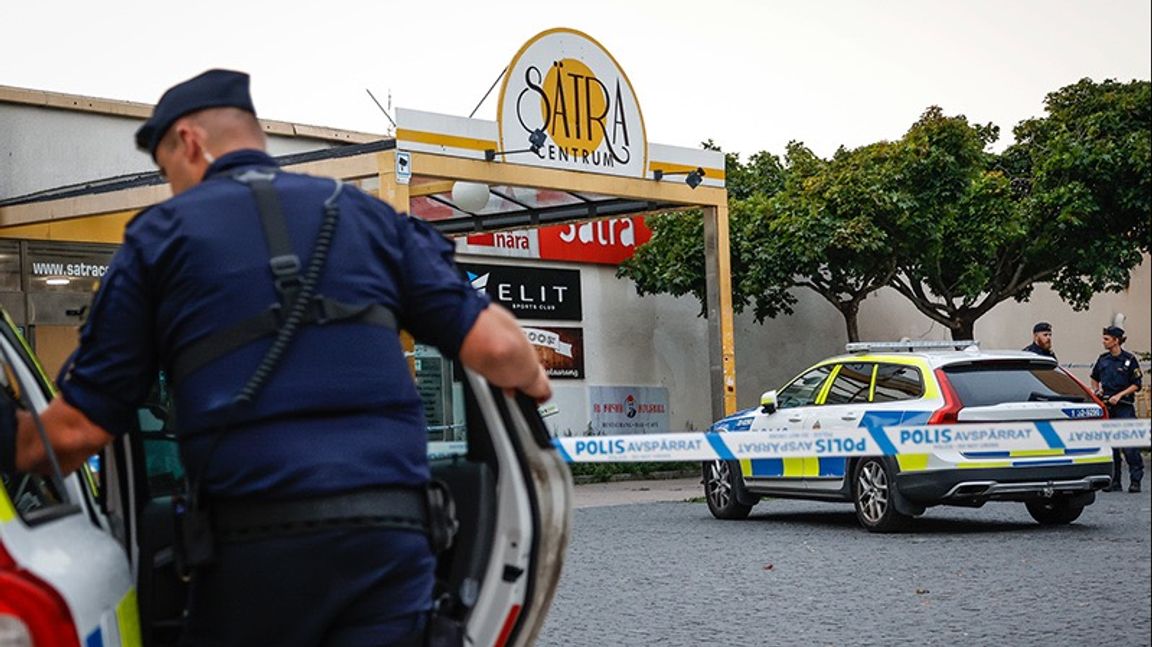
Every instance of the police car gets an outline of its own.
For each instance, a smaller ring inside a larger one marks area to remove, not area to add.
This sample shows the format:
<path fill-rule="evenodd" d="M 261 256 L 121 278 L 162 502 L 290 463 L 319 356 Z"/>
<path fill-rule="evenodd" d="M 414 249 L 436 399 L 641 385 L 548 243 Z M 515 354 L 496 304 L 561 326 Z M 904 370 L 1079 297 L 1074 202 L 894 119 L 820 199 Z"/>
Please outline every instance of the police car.
<path fill-rule="evenodd" d="M 760 407 L 747 409 L 713 423 L 710 432 L 761 431 L 854 427 L 1099 418 L 1106 417 L 1104 406 L 1091 391 L 1049 357 L 1014 351 L 983 352 L 975 342 L 886 342 L 848 344 L 848 354 L 823 360 L 781 387 L 763 394 Z M 744 519 L 763 496 L 854 503 L 859 523 L 874 533 L 896 531 L 933 505 L 981 506 L 990 501 L 1022 502 L 1035 520 L 1043 525 L 1070 524 L 1111 480 L 1112 451 L 1107 447 L 1094 449 L 964 452 L 867 457 L 808 457 L 706 462 L 702 469 L 707 505 L 717 519 Z"/>
<path fill-rule="evenodd" d="M 138 413 L 137 426 L 101 454 L 97 469 L 87 466 L 69 476 L 4 475 L 0 498 L 0 645 L 7 647 L 122 647 L 174 645 L 180 632 L 186 586 L 173 552 L 172 497 L 179 493 L 183 475 L 162 387 Z M 452 547 L 439 555 L 437 595 L 443 615 L 463 625 L 470 645 L 529 645 L 535 640 L 555 590 L 570 531 L 571 509 L 571 475 L 556 453 L 533 401 L 509 396 L 466 370 L 464 385 L 466 422 L 453 443 L 430 443 L 433 476 L 447 483 L 454 496 L 460 527 Z M 5 314 L 0 324 L 0 395 L 29 410 L 42 410 L 53 395 L 50 384 Z"/>

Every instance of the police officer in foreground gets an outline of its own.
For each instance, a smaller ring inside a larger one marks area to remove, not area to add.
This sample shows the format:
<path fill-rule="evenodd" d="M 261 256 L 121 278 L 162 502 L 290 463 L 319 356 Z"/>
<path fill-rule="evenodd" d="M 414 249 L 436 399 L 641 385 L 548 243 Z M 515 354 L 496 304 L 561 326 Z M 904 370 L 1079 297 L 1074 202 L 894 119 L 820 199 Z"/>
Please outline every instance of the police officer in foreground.
<path fill-rule="evenodd" d="M 60 394 L 40 416 L 64 470 L 70 471 L 130 427 L 160 368 L 173 380 L 181 450 L 190 483 L 187 520 L 194 536 L 207 524 L 216 542 L 186 548 L 193 570 L 185 641 L 194 645 L 388 645 L 419 633 L 430 607 L 435 561 L 428 537 L 426 431 L 421 407 L 397 332 L 400 328 L 478 372 L 497 386 L 520 390 L 541 402 L 552 395 L 545 372 L 513 317 L 463 280 L 452 262 L 453 245 L 421 220 L 399 215 L 382 202 L 338 181 L 283 172 L 268 154 L 244 73 L 214 69 L 168 89 L 136 136 L 137 146 L 150 154 L 172 186 L 173 197 L 142 212 L 129 223 L 81 334 L 80 346 L 59 378 Z M 15 467 L 23 471 L 48 470 L 45 454 L 27 415 L 20 414 Z"/>
<path fill-rule="evenodd" d="M 1046 322 L 1037 322 L 1033 328 L 1033 342 L 1022 350 L 1057 359 L 1052 349 L 1052 328 L 1050 323 Z"/>
<path fill-rule="evenodd" d="M 1126 339 L 1124 330 L 1116 326 L 1110 326 L 1103 329 L 1102 343 L 1106 351 L 1098 357 L 1090 375 L 1093 389 L 1105 401 L 1111 418 L 1136 418 L 1134 394 L 1142 387 L 1142 373 L 1136 356 L 1122 349 L 1122 344 Z M 1113 448 L 1114 467 L 1112 483 L 1108 491 L 1121 491 L 1121 453 L 1128 464 L 1130 479 L 1129 492 L 1140 493 L 1144 468 L 1140 448 Z"/>

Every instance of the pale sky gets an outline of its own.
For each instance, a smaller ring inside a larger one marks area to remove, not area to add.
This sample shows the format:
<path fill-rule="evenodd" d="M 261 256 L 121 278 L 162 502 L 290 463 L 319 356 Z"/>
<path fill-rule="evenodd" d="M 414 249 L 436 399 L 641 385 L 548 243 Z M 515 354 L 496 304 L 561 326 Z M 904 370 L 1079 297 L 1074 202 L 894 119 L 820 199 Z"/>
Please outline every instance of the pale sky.
<path fill-rule="evenodd" d="M 0 6 L 0 84 L 153 104 L 168 86 L 215 66 L 249 71 L 258 114 L 264 118 L 384 134 L 390 126 L 364 90 L 369 88 L 383 103 L 390 92 L 393 106 L 467 116 L 523 43 L 546 28 L 569 27 L 586 32 L 613 54 L 636 90 L 651 142 L 691 147 L 710 137 L 728 151 L 782 153 L 788 140 L 801 140 L 825 157 L 841 145 L 852 147 L 901 136 L 929 104 L 1001 127 L 1005 140 L 1018 120 L 1042 114 L 1044 94 L 1085 77 L 1148 80 L 1152 74 L 1152 4 L 1147 0 L 982 0 L 938 2 L 927 0 L 695 0 L 617 0 L 445 2 L 211 0 L 176 3 L 159 0 L 4 0 Z M 475 116 L 495 120 L 496 90 Z"/>

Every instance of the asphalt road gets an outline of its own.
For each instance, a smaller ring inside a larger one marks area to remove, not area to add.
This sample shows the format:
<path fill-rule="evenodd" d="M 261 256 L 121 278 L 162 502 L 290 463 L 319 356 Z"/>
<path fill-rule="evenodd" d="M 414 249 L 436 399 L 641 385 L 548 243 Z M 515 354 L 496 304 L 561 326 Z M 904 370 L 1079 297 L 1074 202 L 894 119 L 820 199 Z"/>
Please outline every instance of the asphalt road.
<path fill-rule="evenodd" d="M 907 535 L 872 535 L 858 527 L 850 505 L 778 500 L 761 502 L 746 521 L 714 521 L 704 503 L 684 500 L 700 494 L 657 484 L 621 483 L 576 493 L 586 504 L 574 510 L 574 534 L 558 591 L 537 645 L 547 646 L 659 645 L 663 647 L 710 645 L 1045 645 L 1146 646 L 1152 644 L 1152 499 L 1149 494 L 1102 493 L 1077 522 L 1067 527 L 1043 528 L 1033 522 L 1022 504 L 992 503 L 980 509 L 932 508 Z"/>

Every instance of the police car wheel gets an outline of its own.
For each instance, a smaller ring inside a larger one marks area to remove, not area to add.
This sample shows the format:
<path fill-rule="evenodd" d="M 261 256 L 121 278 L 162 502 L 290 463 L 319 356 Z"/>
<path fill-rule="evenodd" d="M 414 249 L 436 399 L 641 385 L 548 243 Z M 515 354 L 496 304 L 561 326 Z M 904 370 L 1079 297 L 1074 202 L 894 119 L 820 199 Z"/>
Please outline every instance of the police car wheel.
<path fill-rule="evenodd" d="M 853 482 L 853 499 L 858 520 L 866 530 L 879 533 L 894 532 L 904 528 L 912 518 L 897 511 L 894 504 L 895 482 L 885 462 L 878 458 L 866 458 L 857 465 Z"/>
<path fill-rule="evenodd" d="M 1061 525 L 1068 524 L 1074 521 L 1080 516 L 1084 509 L 1083 505 L 1072 505 L 1067 498 L 1059 498 L 1055 499 L 1044 499 L 1026 502 L 1027 510 L 1036 521 L 1042 525 Z"/>
<path fill-rule="evenodd" d="M 718 519 L 745 519 L 749 514 L 753 506 L 741 503 L 738 499 L 736 481 L 739 477 L 731 462 L 720 460 L 703 463 L 703 478 L 706 501 L 711 514 Z"/>

